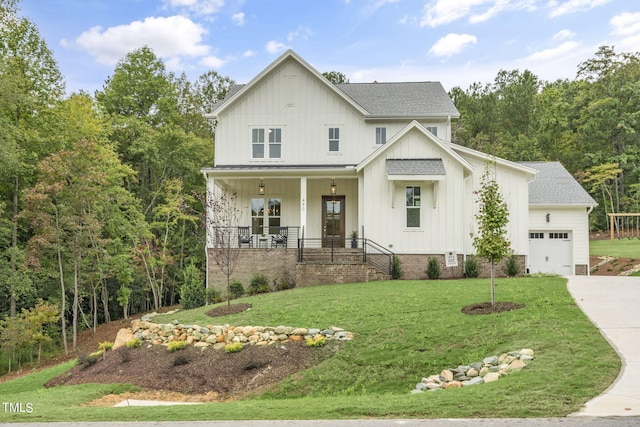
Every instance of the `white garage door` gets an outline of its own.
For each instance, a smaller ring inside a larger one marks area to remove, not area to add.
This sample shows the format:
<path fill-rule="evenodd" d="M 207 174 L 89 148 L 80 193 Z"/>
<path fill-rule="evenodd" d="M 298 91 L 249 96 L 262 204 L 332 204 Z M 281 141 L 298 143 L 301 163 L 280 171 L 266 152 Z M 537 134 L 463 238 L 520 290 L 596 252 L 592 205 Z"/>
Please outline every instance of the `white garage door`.
<path fill-rule="evenodd" d="M 529 269 L 530 273 L 553 273 L 563 275 L 570 275 L 574 274 L 572 264 L 572 247 L 571 232 L 567 231 L 541 232 L 543 231 L 531 231 L 529 238 Z"/>

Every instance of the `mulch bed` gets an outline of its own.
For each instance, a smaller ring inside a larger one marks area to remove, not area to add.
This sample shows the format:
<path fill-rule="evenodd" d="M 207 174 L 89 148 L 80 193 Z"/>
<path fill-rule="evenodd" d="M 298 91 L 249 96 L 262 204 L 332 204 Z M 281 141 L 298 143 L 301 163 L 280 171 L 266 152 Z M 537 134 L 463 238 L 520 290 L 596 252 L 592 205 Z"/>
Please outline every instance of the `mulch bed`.
<path fill-rule="evenodd" d="M 251 308 L 253 304 L 245 303 L 241 303 L 239 304 L 225 305 L 217 307 L 213 309 L 206 313 L 208 315 L 212 317 L 222 316 L 240 313 Z"/>
<path fill-rule="evenodd" d="M 483 302 L 469 305 L 462 308 L 462 313 L 470 315 L 482 315 L 505 312 L 520 309 L 525 307 L 524 304 L 509 302 L 496 302 L 492 305 L 491 302 Z"/>

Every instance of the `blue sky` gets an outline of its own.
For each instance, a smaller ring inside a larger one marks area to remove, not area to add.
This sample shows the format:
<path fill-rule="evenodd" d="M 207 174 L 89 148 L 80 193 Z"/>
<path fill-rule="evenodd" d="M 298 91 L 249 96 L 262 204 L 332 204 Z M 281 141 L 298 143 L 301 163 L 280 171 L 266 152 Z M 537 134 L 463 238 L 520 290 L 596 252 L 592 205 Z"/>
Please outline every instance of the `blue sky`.
<path fill-rule="evenodd" d="M 490 83 L 500 70 L 528 69 L 542 79 L 574 78 L 579 63 L 593 57 L 599 45 L 614 45 L 617 52 L 640 52 L 640 3 L 636 0 L 21 0 L 21 14 L 34 22 L 53 51 L 66 81 L 68 93 L 82 89 L 91 92 L 100 89 L 118 62 L 129 52 L 145 44 L 164 60 L 168 70 L 186 74 L 192 80 L 211 69 L 240 83 L 246 83 L 288 48 L 293 49 L 319 71 L 341 71 L 353 82 L 390 81 L 441 81 L 447 90 L 455 86 L 465 89 L 474 82 Z"/>

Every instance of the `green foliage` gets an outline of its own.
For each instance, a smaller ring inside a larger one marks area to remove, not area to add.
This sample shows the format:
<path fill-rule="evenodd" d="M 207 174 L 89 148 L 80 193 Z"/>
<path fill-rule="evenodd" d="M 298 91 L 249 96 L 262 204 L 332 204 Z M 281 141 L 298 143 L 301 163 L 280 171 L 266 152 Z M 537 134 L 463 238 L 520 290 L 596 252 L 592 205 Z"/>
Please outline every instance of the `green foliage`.
<path fill-rule="evenodd" d="M 135 338 L 130 340 L 125 343 L 126 348 L 131 349 L 136 348 L 141 346 L 142 342 L 142 340 L 138 338 Z"/>
<path fill-rule="evenodd" d="M 80 355 L 77 359 L 77 365 L 81 366 L 81 369 L 85 369 L 95 364 L 101 359 L 103 355 L 103 351 L 99 351 L 86 355 Z"/>
<path fill-rule="evenodd" d="M 284 271 L 273 279 L 273 290 L 278 291 L 292 289 L 296 286 L 295 280 L 291 275 L 288 270 Z"/>
<path fill-rule="evenodd" d="M 184 274 L 184 282 L 180 289 L 180 303 L 182 304 L 183 308 L 188 310 L 199 307 L 204 306 L 206 302 L 206 291 L 203 277 L 198 268 L 195 265 L 191 264 L 186 267 Z"/>
<path fill-rule="evenodd" d="M 233 299 L 235 299 L 239 298 L 244 295 L 245 291 L 243 286 L 241 282 L 237 280 L 233 280 L 230 284 L 229 290 Z"/>
<path fill-rule="evenodd" d="M 214 288 L 208 288 L 207 290 L 206 288 L 206 293 L 207 303 L 210 304 L 218 303 L 222 301 L 223 300 L 222 295 L 222 293 L 218 290 Z"/>
<path fill-rule="evenodd" d="M 464 263 L 464 276 L 468 278 L 478 278 L 480 270 L 480 265 L 476 257 L 469 256 Z"/>
<path fill-rule="evenodd" d="M 167 346 L 167 350 L 170 352 L 175 352 L 184 349 L 186 346 L 186 341 L 170 341 Z"/>
<path fill-rule="evenodd" d="M 243 344 L 240 342 L 236 342 L 225 345 L 225 352 L 228 353 L 235 353 L 240 352 L 243 348 Z"/>
<path fill-rule="evenodd" d="M 254 295 L 262 293 L 267 293 L 270 291 L 269 280 L 264 274 L 260 273 L 255 273 L 252 277 L 250 281 L 248 291 L 249 295 Z"/>
<path fill-rule="evenodd" d="M 317 337 L 310 338 L 306 338 L 306 345 L 309 347 L 321 347 L 325 346 L 326 342 L 326 338 L 322 335 L 318 335 Z"/>
<path fill-rule="evenodd" d="M 497 182 L 490 175 L 489 166 L 487 163 L 485 171 L 481 179 L 481 187 L 478 191 L 474 192 L 477 197 L 476 201 L 479 205 L 479 209 L 475 217 L 478 223 L 478 235 L 471 235 L 477 256 L 486 259 L 491 264 L 491 303 L 495 304 L 495 289 L 494 266 L 510 253 L 510 243 L 505 236 L 509 217 L 508 207 L 501 194 Z"/>
<path fill-rule="evenodd" d="M 425 271 L 429 279 L 434 280 L 439 279 L 441 274 L 441 270 L 440 265 L 438 258 L 434 257 L 430 257 L 428 260 L 427 267 Z"/>
<path fill-rule="evenodd" d="M 504 269 L 505 274 L 510 277 L 514 277 L 520 274 L 521 270 L 520 259 L 516 254 L 511 254 L 507 259 L 505 264 Z"/>
<path fill-rule="evenodd" d="M 391 269 L 391 278 L 394 280 L 398 280 L 402 278 L 404 274 L 404 273 L 401 267 L 401 262 L 398 256 L 394 254 L 392 258 Z"/>
<path fill-rule="evenodd" d="M 330 72 L 326 72 L 322 73 L 323 76 L 332 83 L 335 84 L 340 84 L 349 83 L 349 80 L 344 73 L 336 71 L 328 71 Z"/>
<path fill-rule="evenodd" d="M 188 364 L 190 361 L 186 354 L 179 354 L 175 356 L 173 360 L 173 366 L 179 366 Z"/>
<path fill-rule="evenodd" d="M 98 348 L 103 352 L 105 352 L 111 350 L 113 347 L 114 343 L 109 341 L 99 342 Z"/>

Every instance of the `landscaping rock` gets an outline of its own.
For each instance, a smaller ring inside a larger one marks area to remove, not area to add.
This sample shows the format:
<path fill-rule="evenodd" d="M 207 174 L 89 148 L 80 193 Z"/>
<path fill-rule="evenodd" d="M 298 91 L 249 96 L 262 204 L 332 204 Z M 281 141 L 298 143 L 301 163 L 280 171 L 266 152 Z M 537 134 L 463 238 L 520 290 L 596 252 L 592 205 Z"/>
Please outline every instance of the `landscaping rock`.
<path fill-rule="evenodd" d="M 410 393 L 420 393 L 426 390 L 435 390 L 457 388 L 497 381 L 502 376 L 522 369 L 527 366 L 527 362 L 533 360 L 534 351 L 530 349 L 522 349 L 524 350 L 504 353 L 499 356 L 491 356 L 486 358 L 481 362 L 475 362 L 468 365 L 461 365 L 455 368 L 445 369 L 438 375 L 432 375 L 421 380 Z"/>
<path fill-rule="evenodd" d="M 120 329 L 116 336 L 112 350 L 115 350 L 126 345 L 127 342 L 132 340 L 136 338 L 135 337 L 133 333 L 130 329 L 125 328 L 121 328 L 123 329 Z"/>

